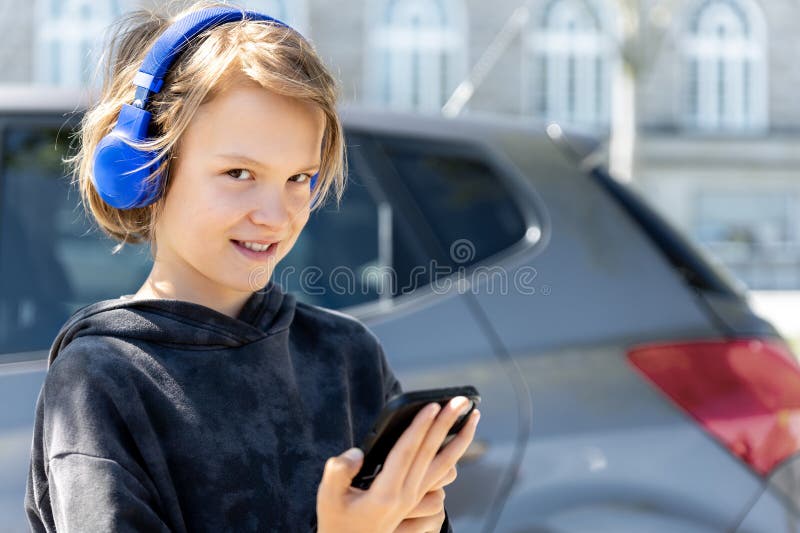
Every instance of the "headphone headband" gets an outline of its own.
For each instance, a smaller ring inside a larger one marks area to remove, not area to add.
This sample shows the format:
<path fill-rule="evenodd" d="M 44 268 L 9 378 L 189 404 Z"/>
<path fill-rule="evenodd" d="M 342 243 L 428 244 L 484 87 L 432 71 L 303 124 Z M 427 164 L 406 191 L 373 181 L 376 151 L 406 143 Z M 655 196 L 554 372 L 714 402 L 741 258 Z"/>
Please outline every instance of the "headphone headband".
<path fill-rule="evenodd" d="M 180 19 L 170 26 L 157 40 L 144 60 L 142 66 L 134 78 L 133 84 L 147 91 L 142 102 L 143 105 L 149 93 L 159 93 L 163 84 L 163 78 L 185 45 L 204 30 L 224 23 L 242 20 L 251 20 L 268 21 L 289 28 L 287 24 L 277 19 L 257 12 L 227 8 L 208 8 L 188 15 Z M 138 90 L 136 100 L 140 99 L 141 94 Z"/>

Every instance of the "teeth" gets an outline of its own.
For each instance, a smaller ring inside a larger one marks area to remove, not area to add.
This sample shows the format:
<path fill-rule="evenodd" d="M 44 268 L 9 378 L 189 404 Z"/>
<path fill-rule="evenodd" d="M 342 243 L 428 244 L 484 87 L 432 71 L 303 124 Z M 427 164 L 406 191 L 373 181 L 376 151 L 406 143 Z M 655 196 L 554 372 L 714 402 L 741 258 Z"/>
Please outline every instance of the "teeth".
<path fill-rule="evenodd" d="M 256 243 L 241 241 L 239 241 L 242 245 L 251 250 L 259 252 L 263 252 L 267 250 L 271 245 L 264 245 Z"/>

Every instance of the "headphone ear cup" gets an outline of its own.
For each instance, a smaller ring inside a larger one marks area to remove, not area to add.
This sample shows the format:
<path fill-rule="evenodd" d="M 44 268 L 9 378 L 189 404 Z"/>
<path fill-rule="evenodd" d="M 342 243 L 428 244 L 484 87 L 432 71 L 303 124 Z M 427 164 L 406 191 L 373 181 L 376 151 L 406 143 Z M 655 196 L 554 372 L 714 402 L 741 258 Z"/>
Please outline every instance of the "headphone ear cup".
<path fill-rule="evenodd" d="M 137 150 L 126 143 L 124 139 L 114 131 L 102 139 L 95 152 L 94 168 L 92 178 L 96 189 L 103 200 L 111 206 L 122 209 L 127 209 L 146 206 L 155 201 L 161 180 L 159 176 L 152 184 L 148 185 L 145 180 L 154 170 L 155 153 Z"/>
<path fill-rule="evenodd" d="M 145 180 L 157 167 L 157 152 L 139 150 L 129 145 L 130 141 L 141 141 L 146 138 L 151 113 L 126 104 L 121 111 L 118 122 L 114 130 L 102 139 L 95 150 L 92 178 L 95 187 L 102 199 L 111 206 L 122 209 L 127 209 L 149 205 L 156 200 L 160 189 L 161 175 L 148 185 Z"/>

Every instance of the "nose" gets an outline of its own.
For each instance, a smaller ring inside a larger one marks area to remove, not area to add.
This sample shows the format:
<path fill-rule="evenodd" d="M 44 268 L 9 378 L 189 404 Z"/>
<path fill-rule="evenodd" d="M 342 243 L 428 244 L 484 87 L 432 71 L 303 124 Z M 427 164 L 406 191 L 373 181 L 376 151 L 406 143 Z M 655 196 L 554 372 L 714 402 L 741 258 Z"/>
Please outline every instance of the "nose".
<path fill-rule="evenodd" d="M 253 193 L 250 213 L 250 217 L 253 223 L 270 228 L 277 233 L 282 233 L 282 230 L 290 224 L 293 213 L 291 202 L 284 188 L 278 184 L 272 183 L 261 183 Z"/>

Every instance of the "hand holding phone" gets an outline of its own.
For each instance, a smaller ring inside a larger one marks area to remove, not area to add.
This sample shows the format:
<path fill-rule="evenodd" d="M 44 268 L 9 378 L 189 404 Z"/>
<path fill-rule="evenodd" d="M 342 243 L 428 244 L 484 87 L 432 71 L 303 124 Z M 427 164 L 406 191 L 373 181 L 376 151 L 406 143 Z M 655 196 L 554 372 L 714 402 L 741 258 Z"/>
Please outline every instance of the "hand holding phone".
<path fill-rule="evenodd" d="M 388 455 L 397 441 L 421 410 L 431 403 L 437 403 L 444 408 L 454 397 L 463 396 L 468 400 L 467 405 L 449 430 L 438 451 L 445 447 L 460 431 L 475 408 L 480 402 L 480 395 L 474 386 L 466 386 L 430 389 L 404 392 L 389 399 L 360 447 L 364 453 L 364 460 L 361 468 L 352 481 L 351 486 L 365 490 L 369 489 L 373 481 L 382 469 Z"/>

